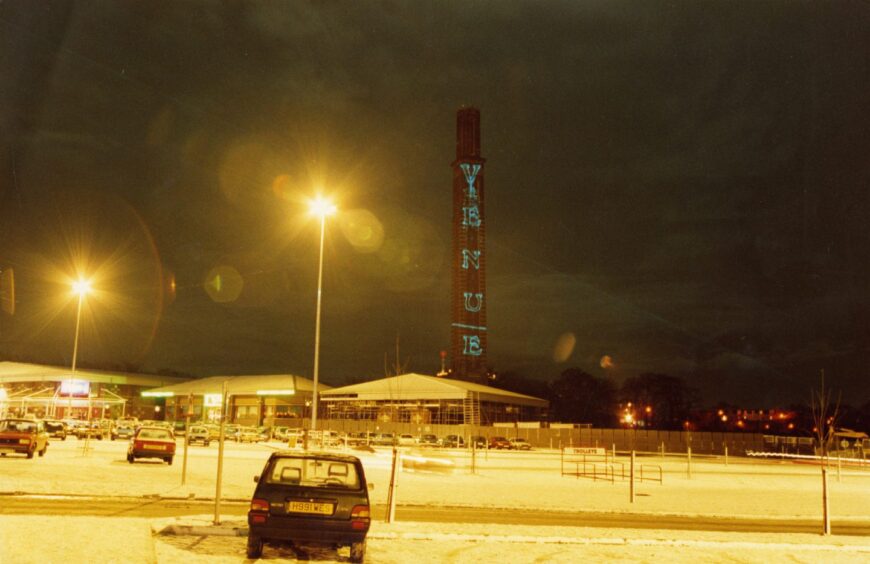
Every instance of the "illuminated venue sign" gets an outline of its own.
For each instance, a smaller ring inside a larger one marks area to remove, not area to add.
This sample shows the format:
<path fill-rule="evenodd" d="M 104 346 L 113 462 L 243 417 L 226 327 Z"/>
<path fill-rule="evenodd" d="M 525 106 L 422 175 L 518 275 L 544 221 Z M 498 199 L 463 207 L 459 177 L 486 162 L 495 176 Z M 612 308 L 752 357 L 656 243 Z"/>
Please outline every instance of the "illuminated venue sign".
<path fill-rule="evenodd" d="M 59 394 L 61 396 L 84 397 L 88 397 L 90 392 L 90 382 L 82 380 L 65 380 L 61 382 Z"/>
<path fill-rule="evenodd" d="M 480 154 L 480 112 L 475 108 L 462 108 L 457 113 L 457 152 L 453 167 L 453 252 L 452 287 L 451 362 L 454 377 L 475 380 L 485 376 L 487 343 L 485 284 L 485 224 L 483 170 L 485 161 Z"/>

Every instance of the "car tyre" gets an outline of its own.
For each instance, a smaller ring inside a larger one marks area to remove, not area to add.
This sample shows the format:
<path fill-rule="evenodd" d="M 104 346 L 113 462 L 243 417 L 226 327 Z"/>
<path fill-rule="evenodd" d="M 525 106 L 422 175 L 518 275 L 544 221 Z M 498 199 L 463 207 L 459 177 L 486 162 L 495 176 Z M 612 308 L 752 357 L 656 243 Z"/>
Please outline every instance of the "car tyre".
<path fill-rule="evenodd" d="M 45 445 L 42 450 L 38 451 L 38 455 L 41 457 L 45 455 L 47 451 L 47 447 L 48 445 L 46 441 L 46 445 Z"/>
<path fill-rule="evenodd" d="M 133 455 L 128 453 L 127 456 L 127 461 L 131 464 L 134 462 L 135 458 Z"/>
<path fill-rule="evenodd" d="M 258 559 L 262 556 L 263 546 L 263 540 L 260 538 L 249 534 L 247 539 L 246 552 L 248 559 Z"/>
<path fill-rule="evenodd" d="M 31 460 L 34 456 L 34 450 L 29 450 L 27 453 L 26 457 Z"/>
<path fill-rule="evenodd" d="M 205 447 L 208 447 L 210 443 L 209 441 L 205 441 L 204 444 Z"/>
<path fill-rule="evenodd" d="M 350 561 L 354 563 L 360 563 L 364 562 L 366 543 L 364 541 L 357 543 L 352 543 L 350 549 Z"/>
<path fill-rule="evenodd" d="M 172 465 L 173 459 L 174 458 L 170 456 L 165 459 L 168 465 Z"/>

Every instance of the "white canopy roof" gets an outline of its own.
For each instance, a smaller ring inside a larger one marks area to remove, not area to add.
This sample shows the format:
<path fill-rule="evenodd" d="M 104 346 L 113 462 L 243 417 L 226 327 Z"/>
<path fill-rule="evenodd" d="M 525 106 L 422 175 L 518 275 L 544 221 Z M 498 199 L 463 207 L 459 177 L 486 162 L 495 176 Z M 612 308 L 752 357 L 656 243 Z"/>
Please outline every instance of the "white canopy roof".
<path fill-rule="evenodd" d="M 464 399 L 474 396 L 481 401 L 538 407 L 547 407 L 548 401 L 530 396 L 465 381 L 411 373 L 403 375 L 322 391 L 321 396 L 324 401 L 348 401 L 361 400 L 374 401 Z"/>
<path fill-rule="evenodd" d="M 163 386 L 185 381 L 186 378 L 158 375 L 96 370 L 76 370 L 74 374 L 69 367 L 62 367 L 4 361 L 0 365 L 0 384 L 9 383 L 44 382 L 53 383 L 71 379 L 84 380 L 96 383 L 150 387 Z"/>

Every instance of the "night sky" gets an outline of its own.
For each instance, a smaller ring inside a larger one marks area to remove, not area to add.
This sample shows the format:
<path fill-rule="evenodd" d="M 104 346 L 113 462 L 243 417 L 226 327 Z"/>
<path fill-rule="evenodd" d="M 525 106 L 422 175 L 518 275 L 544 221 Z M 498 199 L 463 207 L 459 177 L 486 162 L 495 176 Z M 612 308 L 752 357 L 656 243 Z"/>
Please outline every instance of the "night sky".
<path fill-rule="evenodd" d="M 870 3 L 788 1 L 755 2 L 515 2 L 0 2 L 0 269 L 15 271 L 16 314 L 0 314 L 0 358 L 64 365 L 71 362 L 76 306 L 67 284 L 78 268 L 93 275 L 96 292 L 85 304 L 78 363 L 200 375 L 290 372 L 310 376 L 312 370 L 319 224 L 306 214 L 305 200 L 320 191 L 335 198 L 342 213 L 327 222 L 320 380 L 331 385 L 382 377 L 400 339 L 400 360 L 411 371 L 434 374 L 450 334 L 451 163 L 455 155 L 455 113 L 463 104 L 480 108 L 486 176 L 489 362 L 494 369 L 547 380 L 574 366 L 617 381 L 649 371 L 681 376 L 710 404 L 718 399 L 758 408 L 807 402 L 820 374 L 854 406 L 870 399 Z"/>

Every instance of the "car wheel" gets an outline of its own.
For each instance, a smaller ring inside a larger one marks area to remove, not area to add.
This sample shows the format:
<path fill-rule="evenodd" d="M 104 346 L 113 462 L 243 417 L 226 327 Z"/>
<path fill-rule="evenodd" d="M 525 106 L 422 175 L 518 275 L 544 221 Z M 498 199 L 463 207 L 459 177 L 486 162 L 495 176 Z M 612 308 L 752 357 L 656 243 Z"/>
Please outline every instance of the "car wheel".
<path fill-rule="evenodd" d="M 48 445 L 46 441 L 46 445 L 43 448 L 43 449 L 38 452 L 39 456 L 41 457 L 45 455 L 47 451 L 47 447 Z"/>
<path fill-rule="evenodd" d="M 262 556 L 263 546 L 263 541 L 261 538 L 253 536 L 249 534 L 247 541 L 247 547 L 246 551 L 248 559 L 258 559 Z"/>
<path fill-rule="evenodd" d="M 66 435 L 63 435 L 60 437 L 62 441 L 65 441 L 66 437 Z"/>
<path fill-rule="evenodd" d="M 168 465 L 172 465 L 173 459 L 173 457 L 169 456 L 171 457 L 166 458 L 166 461 Z"/>
<path fill-rule="evenodd" d="M 350 550 L 350 561 L 356 563 L 361 563 L 364 561 L 366 544 L 364 541 L 357 543 L 352 543 Z"/>
<path fill-rule="evenodd" d="M 27 453 L 26 457 L 29 459 L 32 459 L 34 455 L 34 451 L 33 450 L 29 450 Z"/>
<path fill-rule="evenodd" d="M 135 458 L 133 455 L 128 453 L 127 456 L 127 461 L 131 464 L 134 462 Z"/>
<path fill-rule="evenodd" d="M 205 443 L 204 441 L 204 446 L 207 447 L 208 447 L 210 443 L 208 442 L 210 441 L 206 441 Z"/>

